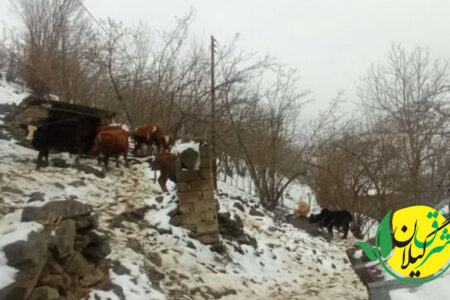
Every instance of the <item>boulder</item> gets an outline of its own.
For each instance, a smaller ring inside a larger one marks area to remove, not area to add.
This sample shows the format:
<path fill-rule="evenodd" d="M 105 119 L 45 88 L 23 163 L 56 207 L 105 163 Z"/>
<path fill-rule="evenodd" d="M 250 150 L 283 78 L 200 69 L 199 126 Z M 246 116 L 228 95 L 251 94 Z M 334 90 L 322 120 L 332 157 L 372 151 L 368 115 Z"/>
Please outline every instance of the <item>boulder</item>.
<path fill-rule="evenodd" d="M 182 167 L 191 170 L 193 170 L 197 168 L 199 159 L 199 153 L 193 149 L 192 148 L 188 148 L 181 152 L 179 156 Z"/>
<path fill-rule="evenodd" d="M 88 165 L 78 164 L 74 165 L 72 167 L 86 174 L 92 174 L 100 178 L 105 178 L 105 176 L 104 172 L 93 167 Z"/>
<path fill-rule="evenodd" d="M 106 234 L 97 230 L 98 231 L 90 231 L 88 235 L 90 240 L 90 244 L 97 245 L 104 243 L 108 241 L 108 238 Z"/>
<path fill-rule="evenodd" d="M 91 241 L 88 235 L 85 235 L 77 234 L 75 240 L 74 249 L 77 251 L 82 251 Z"/>
<path fill-rule="evenodd" d="M 41 207 L 24 207 L 22 214 L 22 221 L 32 221 L 44 219 L 50 216 L 57 217 L 67 218 L 75 216 L 84 215 L 89 215 L 92 211 L 92 207 L 90 206 L 74 200 L 67 200 L 63 201 L 52 201 Z"/>
<path fill-rule="evenodd" d="M 78 181 L 74 181 L 68 184 L 69 185 L 75 187 L 82 187 L 87 185 L 81 180 L 76 180 Z"/>
<path fill-rule="evenodd" d="M 82 277 L 89 275 L 94 269 L 95 265 L 87 261 L 85 257 L 78 252 L 75 252 L 75 253 L 72 257 L 68 262 L 65 269 L 68 274 L 72 275 L 76 275 Z"/>
<path fill-rule="evenodd" d="M 41 202 L 46 200 L 44 198 L 45 194 L 41 192 L 34 192 L 29 195 L 29 197 L 30 197 L 28 201 L 28 202 L 41 201 Z"/>
<path fill-rule="evenodd" d="M 38 285 L 48 286 L 54 288 L 58 290 L 67 290 L 70 288 L 71 280 L 69 276 L 64 276 L 61 274 L 49 274 L 46 276 L 44 276 L 40 278 Z"/>
<path fill-rule="evenodd" d="M 59 299 L 60 296 L 58 290 L 55 289 L 47 286 L 40 286 L 42 287 L 35 288 L 31 294 L 29 298 L 29 300 L 54 300 Z"/>
<path fill-rule="evenodd" d="M 77 232 L 83 232 L 91 230 L 97 227 L 98 225 L 98 215 L 96 214 L 94 215 L 92 215 L 77 219 L 76 222 L 76 228 Z"/>
<path fill-rule="evenodd" d="M 96 268 L 95 268 L 92 273 L 87 275 L 80 279 L 80 284 L 85 287 L 89 287 L 93 286 L 98 283 L 105 279 L 106 276 L 103 273 L 100 269 Z"/>
<path fill-rule="evenodd" d="M 264 213 L 263 213 L 255 208 L 256 207 L 251 207 L 249 211 L 249 214 L 253 216 L 263 217 L 264 215 Z"/>
<path fill-rule="evenodd" d="M 28 266 L 32 266 L 33 267 L 42 265 L 46 262 L 48 255 L 48 249 L 50 242 L 50 234 L 47 230 L 40 232 L 31 232 L 28 237 L 27 241 L 22 240 L 5 246 L 3 249 L 9 265 L 17 268 L 22 269 Z"/>
<path fill-rule="evenodd" d="M 74 246 L 76 231 L 76 226 L 74 220 L 69 219 L 61 222 L 56 230 L 56 234 L 53 240 L 58 258 L 62 259 L 72 255 L 74 251 Z"/>
<path fill-rule="evenodd" d="M 30 233 L 26 241 L 22 240 L 5 246 L 3 250 L 9 265 L 19 270 L 14 283 L 0 290 L 0 299 L 10 300 L 23 299 L 29 297 L 41 274 L 48 259 L 48 250 L 50 243 L 50 235 L 49 231 L 45 230 L 40 232 L 34 232 Z"/>
<path fill-rule="evenodd" d="M 111 249 L 108 243 L 104 242 L 106 243 L 96 244 L 98 245 L 92 244 L 88 245 L 82 252 L 85 257 L 93 261 L 97 261 L 101 260 L 105 258 L 111 253 Z"/>
<path fill-rule="evenodd" d="M 65 161 L 64 159 L 58 158 L 53 158 L 52 157 L 51 162 L 54 167 L 61 168 L 66 168 L 70 167 L 70 164 Z"/>

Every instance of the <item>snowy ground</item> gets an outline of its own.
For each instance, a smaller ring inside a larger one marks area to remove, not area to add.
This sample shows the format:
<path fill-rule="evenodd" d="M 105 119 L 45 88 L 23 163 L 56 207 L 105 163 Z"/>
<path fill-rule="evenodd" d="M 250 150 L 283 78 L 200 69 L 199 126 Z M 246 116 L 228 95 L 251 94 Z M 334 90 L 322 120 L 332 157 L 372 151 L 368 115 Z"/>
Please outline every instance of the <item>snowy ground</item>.
<path fill-rule="evenodd" d="M 5 73 L 1 72 L 0 85 L 0 104 L 19 104 L 25 97 L 29 95 L 28 92 L 23 89 L 20 85 L 6 81 L 5 77 Z"/>
<path fill-rule="evenodd" d="M 51 166 L 35 172 L 36 151 L 18 145 L 12 140 L 0 140 L 0 273 L 9 275 L 0 284 L 8 284 L 15 274 L 15 270 L 6 265 L 1 250 L 7 243 L 26 238 L 29 231 L 39 229 L 39 225 L 32 223 L 20 223 L 19 217 L 23 208 L 29 205 L 43 205 L 49 201 L 73 199 L 92 205 L 99 215 L 99 228 L 110 233 L 112 252 L 108 258 L 111 262 L 110 276 L 114 284 L 122 287 L 123 297 L 128 300 L 169 299 L 368 299 L 367 291 L 351 268 L 344 251 L 353 241 L 343 241 L 337 238 L 330 242 L 310 235 L 290 225 L 275 223 L 257 203 L 256 198 L 225 183 L 220 183 L 218 198 L 221 212 L 229 212 L 232 218 L 242 219 L 245 233 L 258 241 L 255 247 L 224 239 L 226 254 L 220 254 L 190 237 L 189 231 L 170 224 L 168 215 L 177 205 L 176 192 L 161 195 L 159 186 L 153 182 L 153 173 L 147 163 L 134 164 L 129 168 L 113 166 L 104 179 L 81 172 L 74 168 L 59 168 Z M 87 300 L 121 299 L 120 295 L 110 291 L 93 290 Z M 1 85 L 0 92 L 1 103 L 18 103 L 14 91 Z M 145 207 L 145 217 L 141 220 L 118 220 L 122 213 L 133 211 Z M 30 196 L 36 192 L 43 193 L 42 201 L 29 202 Z M 74 158 L 67 155 L 51 155 L 50 159 L 58 157 L 71 164 Z M 264 216 L 253 216 L 249 214 L 251 206 L 262 212 Z M 87 159 L 81 163 L 95 167 L 97 162 Z M 169 189 L 174 189 L 173 184 L 169 184 Z"/>
<path fill-rule="evenodd" d="M 219 197 L 221 210 L 240 216 L 244 223 L 245 232 L 257 240 L 258 244 L 256 249 L 248 245 L 239 246 L 236 242 L 224 241 L 229 254 L 223 255 L 212 252 L 210 248 L 191 238 L 187 230 L 170 225 L 168 214 L 176 205 L 175 193 L 165 195 L 157 201 L 160 189 L 151 179 L 152 173 L 146 164 L 137 164 L 128 169 L 123 167 L 113 168 L 104 179 L 82 173 L 72 168 L 63 169 L 54 167 L 43 168 L 39 173 L 34 170 L 35 151 L 24 148 L 11 141 L 0 140 L 0 189 L 2 189 L 1 212 L 5 221 L 12 214 L 18 214 L 25 205 L 42 205 L 48 201 L 72 198 L 93 205 L 100 214 L 100 228 L 110 232 L 112 249 L 111 260 L 118 262 L 129 271 L 125 274 L 118 274 L 113 270 L 109 271 L 113 282 L 121 286 L 127 299 L 203 299 L 221 294 L 223 299 L 317 299 L 348 299 L 349 290 L 353 299 L 367 299 L 367 291 L 354 273 L 340 245 L 328 242 L 320 238 L 313 238 L 304 232 L 287 225 L 275 224 L 271 218 L 250 216 L 248 210 L 257 203 L 253 198 L 228 185 L 221 183 L 220 188 L 223 196 Z M 146 205 L 152 207 L 146 212 L 144 224 L 123 221 L 120 227 L 112 226 L 115 217 L 123 212 L 137 209 Z M 88 299 L 118 299 L 112 292 L 93 291 Z M 165 275 L 156 285 L 146 273 L 149 268 Z M 29 195 L 34 192 L 43 192 L 45 200 L 28 203 Z M 245 208 L 245 214 L 233 205 L 237 201 Z M 86 164 L 95 165 L 94 160 L 86 160 Z M 62 155 L 61 157 L 70 162 L 72 158 Z M 238 197 L 243 200 L 231 200 Z"/>
<path fill-rule="evenodd" d="M 411 288 L 407 289 L 400 289 L 392 291 L 390 293 L 391 300 L 412 300 L 435 299 L 447 299 L 450 292 L 450 286 L 448 283 L 450 279 L 450 273 L 446 272 L 440 277 L 432 281 L 419 286 L 411 285 Z"/>

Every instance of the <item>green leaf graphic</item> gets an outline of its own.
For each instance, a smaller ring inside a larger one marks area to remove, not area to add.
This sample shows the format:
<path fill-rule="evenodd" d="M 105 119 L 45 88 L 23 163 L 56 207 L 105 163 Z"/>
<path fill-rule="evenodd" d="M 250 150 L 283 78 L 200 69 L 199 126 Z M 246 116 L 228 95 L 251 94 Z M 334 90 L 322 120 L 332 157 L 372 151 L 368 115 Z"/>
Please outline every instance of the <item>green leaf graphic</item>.
<path fill-rule="evenodd" d="M 379 233 L 376 237 L 377 240 L 378 238 L 378 243 L 383 258 L 386 258 L 390 253 L 392 249 L 392 244 L 393 246 L 392 239 L 390 225 L 390 218 L 392 211 L 388 211 L 390 212 L 384 217 L 379 226 Z"/>
<path fill-rule="evenodd" d="M 373 246 L 367 243 L 363 242 L 356 242 L 356 244 L 360 246 L 364 252 L 371 261 L 375 261 L 377 259 L 376 256 L 375 250 Z"/>

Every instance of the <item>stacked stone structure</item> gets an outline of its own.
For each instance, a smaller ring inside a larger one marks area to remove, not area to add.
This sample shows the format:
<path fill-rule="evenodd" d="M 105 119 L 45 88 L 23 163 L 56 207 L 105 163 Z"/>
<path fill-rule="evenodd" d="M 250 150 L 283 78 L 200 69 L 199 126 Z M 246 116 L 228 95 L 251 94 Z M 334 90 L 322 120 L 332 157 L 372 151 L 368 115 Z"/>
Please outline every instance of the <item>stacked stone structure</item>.
<path fill-rule="evenodd" d="M 199 148 L 199 161 L 198 168 L 187 169 L 181 168 L 181 162 L 177 168 L 177 188 L 179 199 L 179 211 L 181 214 L 181 225 L 186 228 L 192 231 L 193 235 L 205 244 L 214 244 L 219 242 L 219 232 L 217 215 L 218 207 L 218 203 L 214 196 L 214 186 L 210 150 L 208 145 L 200 143 Z"/>

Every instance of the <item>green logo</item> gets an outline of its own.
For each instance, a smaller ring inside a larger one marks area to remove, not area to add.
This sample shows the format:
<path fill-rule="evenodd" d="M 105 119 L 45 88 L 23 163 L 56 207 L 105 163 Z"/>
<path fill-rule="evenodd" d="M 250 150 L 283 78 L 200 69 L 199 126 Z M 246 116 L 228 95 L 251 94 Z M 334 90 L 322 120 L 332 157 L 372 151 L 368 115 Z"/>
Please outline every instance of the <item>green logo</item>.
<path fill-rule="evenodd" d="M 390 210 L 382 220 L 377 229 L 374 246 L 368 243 L 362 242 L 356 242 L 371 261 L 378 261 L 387 272 L 394 277 L 405 282 L 414 283 L 421 283 L 430 281 L 442 275 L 450 266 L 448 263 L 450 256 L 450 244 L 449 217 L 444 213 L 445 217 L 434 208 L 427 206 L 420 205 L 405 208 L 398 210 L 393 214 Z"/>

